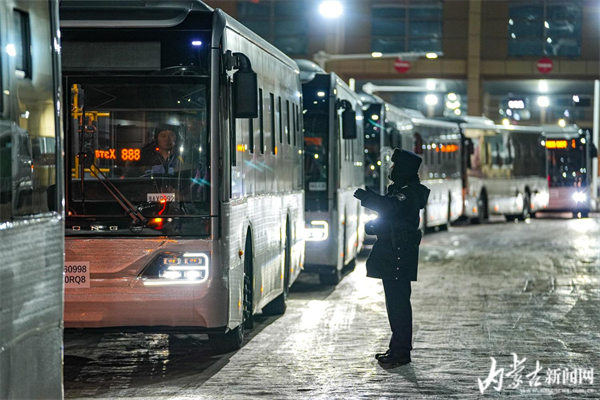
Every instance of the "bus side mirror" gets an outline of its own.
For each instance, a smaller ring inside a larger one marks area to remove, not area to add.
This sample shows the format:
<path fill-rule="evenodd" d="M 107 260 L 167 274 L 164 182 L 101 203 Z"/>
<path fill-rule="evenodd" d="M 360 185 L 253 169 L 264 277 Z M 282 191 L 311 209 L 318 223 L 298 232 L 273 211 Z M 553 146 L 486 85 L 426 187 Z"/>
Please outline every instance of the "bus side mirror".
<path fill-rule="evenodd" d="M 343 139 L 357 139 L 357 135 L 356 112 L 351 109 L 347 109 L 342 113 L 343 135 Z"/>
<path fill-rule="evenodd" d="M 247 56 L 241 53 L 233 53 L 234 61 L 238 70 L 233 76 L 233 96 L 234 118 L 258 118 L 258 90 L 257 75 L 252 69 L 250 61 Z"/>
<path fill-rule="evenodd" d="M 466 167 L 470 169 L 471 167 L 472 169 L 471 157 L 474 153 L 474 148 L 472 140 L 466 139 L 464 143 L 466 147 Z"/>

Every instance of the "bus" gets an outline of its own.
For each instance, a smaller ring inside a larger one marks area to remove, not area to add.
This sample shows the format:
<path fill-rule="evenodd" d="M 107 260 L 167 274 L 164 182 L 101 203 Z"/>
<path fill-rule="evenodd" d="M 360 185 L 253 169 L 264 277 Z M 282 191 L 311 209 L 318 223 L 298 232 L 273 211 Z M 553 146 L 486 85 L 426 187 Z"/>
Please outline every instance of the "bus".
<path fill-rule="evenodd" d="M 364 144 L 362 106 L 359 96 L 353 91 L 334 73 L 327 73 L 315 64 L 306 60 L 297 60 L 301 73 L 303 100 L 305 178 L 306 255 L 305 271 L 319 274 L 320 282 L 325 285 L 335 285 L 341 280 L 343 267 L 353 268 L 357 254 L 361 251 L 364 235 L 363 222 L 360 201 L 352 196 L 355 190 L 364 186 Z"/>
<path fill-rule="evenodd" d="M 574 218 L 587 218 L 591 209 L 592 194 L 591 189 L 591 175 L 593 158 L 597 156 L 597 151 L 591 139 L 589 131 L 581 129 L 575 125 L 562 128 L 555 126 L 544 127 L 544 144 L 546 151 L 546 171 L 549 190 L 549 198 L 548 211 L 564 211 L 571 212 Z"/>
<path fill-rule="evenodd" d="M 66 143 L 66 264 L 81 272 L 86 284 L 73 284 L 65 289 L 65 328 L 134 327 L 145 330 L 159 329 L 206 333 L 217 350 L 228 351 L 241 347 L 245 330 L 252 328 L 254 313 L 283 314 L 289 290 L 304 264 L 304 212 L 302 123 L 300 113 L 302 101 L 299 71 L 294 61 L 219 9 L 213 9 L 200 2 L 73 1 L 61 5 L 64 87 L 68 90 L 65 103 Z"/>
<path fill-rule="evenodd" d="M 62 398 L 62 339 L 64 244 L 64 217 L 62 205 L 62 176 L 61 139 L 62 135 L 58 104 L 60 100 L 60 41 L 58 33 L 58 1 L 5 0 L 0 3 L 0 128 L 0 249 L 3 259 L 0 269 L 0 398 Z"/>
<path fill-rule="evenodd" d="M 466 149 L 465 154 L 466 179 L 464 185 L 464 216 L 470 219 L 472 223 L 481 223 L 487 221 L 490 215 L 501 215 L 510 220 L 518 219 L 523 220 L 547 208 L 549 197 L 546 176 L 545 148 L 543 144 L 543 131 L 541 127 L 531 126 L 496 125 L 487 118 L 479 117 L 477 121 L 473 120 L 459 124 Z"/>
<path fill-rule="evenodd" d="M 413 151 L 424 159 L 419 173 L 422 183 L 432 190 L 426 206 L 421 215 L 421 230 L 433 228 L 445 230 L 450 224 L 458 219 L 462 211 L 461 154 L 462 149 L 459 130 L 456 123 L 427 118 L 421 112 L 396 107 L 373 95 L 360 94 L 364 104 L 365 122 L 365 153 L 366 161 L 364 166 L 365 180 L 368 186 L 382 195 L 386 193 L 387 186 L 391 183 L 388 179 L 391 155 L 395 147 Z"/>

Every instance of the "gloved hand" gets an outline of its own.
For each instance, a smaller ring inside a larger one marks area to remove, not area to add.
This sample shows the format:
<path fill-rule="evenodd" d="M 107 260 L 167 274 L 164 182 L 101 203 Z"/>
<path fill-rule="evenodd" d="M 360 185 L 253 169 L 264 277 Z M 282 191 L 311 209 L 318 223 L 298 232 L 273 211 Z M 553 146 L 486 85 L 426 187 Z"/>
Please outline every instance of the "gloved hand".
<path fill-rule="evenodd" d="M 354 193 L 354 197 L 362 201 L 363 200 L 368 197 L 369 194 L 370 193 L 363 189 L 357 189 Z"/>

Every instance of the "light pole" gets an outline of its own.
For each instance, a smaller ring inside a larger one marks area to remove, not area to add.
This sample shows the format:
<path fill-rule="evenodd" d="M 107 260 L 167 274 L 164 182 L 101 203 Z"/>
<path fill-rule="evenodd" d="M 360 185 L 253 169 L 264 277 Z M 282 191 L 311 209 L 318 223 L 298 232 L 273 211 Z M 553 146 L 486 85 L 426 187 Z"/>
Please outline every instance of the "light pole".
<path fill-rule="evenodd" d="M 319 12 L 322 17 L 326 19 L 326 39 L 325 50 L 334 54 L 339 54 L 343 52 L 345 31 L 344 30 L 344 25 L 342 16 L 344 11 L 342 4 L 338 1 L 323 1 L 319 6 Z"/>

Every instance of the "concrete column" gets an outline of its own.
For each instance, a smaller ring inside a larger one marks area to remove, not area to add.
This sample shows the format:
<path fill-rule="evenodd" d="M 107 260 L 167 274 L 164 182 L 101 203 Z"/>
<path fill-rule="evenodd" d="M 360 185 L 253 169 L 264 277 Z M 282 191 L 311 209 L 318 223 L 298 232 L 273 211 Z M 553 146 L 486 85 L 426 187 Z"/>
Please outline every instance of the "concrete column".
<path fill-rule="evenodd" d="M 482 96 L 481 67 L 481 33 L 482 11 L 482 0 L 469 0 L 469 7 L 468 34 L 467 82 L 468 114 L 474 116 L 480 116 L 482 113 Z"/>

